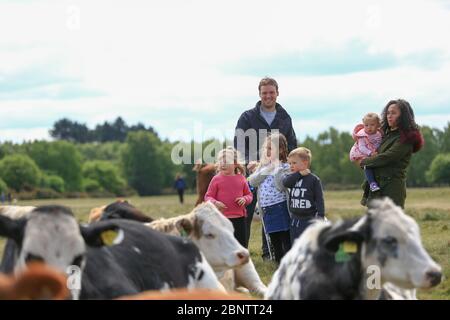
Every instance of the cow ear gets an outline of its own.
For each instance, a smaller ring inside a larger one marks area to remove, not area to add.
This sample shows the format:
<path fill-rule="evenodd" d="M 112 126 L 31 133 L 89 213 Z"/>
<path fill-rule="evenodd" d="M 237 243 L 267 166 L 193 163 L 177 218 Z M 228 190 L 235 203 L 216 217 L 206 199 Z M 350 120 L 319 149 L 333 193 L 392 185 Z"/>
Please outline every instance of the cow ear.
<path fill-rule="evenodd" d="M 336 252 L 339 248 L 342 243 L 354 243 L 358 246 L 363 242 L 370 237 L 370 224 L 371 218 L 367 215 L 357 221 L 354 225 L 347 229 L 341 230 L 333 230 L 333 228 L 329 229 L 323 241 L 323 245 L 328 251 Z"/>
<path fill-rule="evenodd" d="M 93 247 L 110 246 L 118 244 L 122 242 L 124 238 L 124 233 L 122 229 L 113 224 L 104 224 L 98 225 L 94 224 L 87 226 L 80 226 L 80 232 L 85 241 L 87 245 Z"/>
<path fill-rule="evenodd" d="M 351 243 L 355 243 L 359 246 L 364 240 L 364 238 L 362 234 L 357 231 L 347 230 L 342 232 L 336 233 L 331 232 L 324 240 L 323 245 L 326 249 L 332 252 L 336 252 L 339 248 L 341 244 L 347 242 Z"/>
<path fill-rule="evenodd" d="M 190 236 L 193 231 L 194 226 L 191 220 L 186 218 L 183 218 L 179 220 L 175 224 L 178 231 L 179 231 L 181 236 Z"/>
<path fill-rule="evenodd" d="M 6 237 L 12 239 L 17 243 L 21 243 L 23 236 L 27 220 L 26 218 L 16 219 L 12 219 L 8 217 L 1 215 L 0 216 L 0 236 Z"/>

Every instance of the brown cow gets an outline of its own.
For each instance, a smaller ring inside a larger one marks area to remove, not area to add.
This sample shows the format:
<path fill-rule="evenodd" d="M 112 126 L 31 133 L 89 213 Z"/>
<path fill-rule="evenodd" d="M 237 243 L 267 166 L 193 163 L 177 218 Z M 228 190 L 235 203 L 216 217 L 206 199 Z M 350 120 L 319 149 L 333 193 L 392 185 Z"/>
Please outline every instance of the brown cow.
<path fill-rule="evenodd" d="M 25 271 L 16 275 L 6 276 L 8 275 L 0 275 L 0 299 L 5 300 L 21 300 L 52 299 L 59 300 L 69 298 L 69 291 L 66 284 L 67 277 L 50 267 L 42 263 L 31 263 Z"/>
<path fill-rule="evenodd" d="M 196 206 L 204 201 L 204 197 L 207 191 L 210 182 L 216 173 L 216 168 L 215 164 L 202 164 L 197 162 L 193 167 L 193 171 L 197 171 L 196 183 L 197 193 L 198 197 L 195 206 Z"/>
<path fill-rule="evenodd" d="M 205 289 L 197 289 L 193 290 L 181 289 L 175 289 L 168 291 L 164 292 L 158 291 L 148 291 L 134 295 L 120 297 L 118 300 L 250 300 L 254 299 L 239 293 L 227 293 L 222 291 Z"/>

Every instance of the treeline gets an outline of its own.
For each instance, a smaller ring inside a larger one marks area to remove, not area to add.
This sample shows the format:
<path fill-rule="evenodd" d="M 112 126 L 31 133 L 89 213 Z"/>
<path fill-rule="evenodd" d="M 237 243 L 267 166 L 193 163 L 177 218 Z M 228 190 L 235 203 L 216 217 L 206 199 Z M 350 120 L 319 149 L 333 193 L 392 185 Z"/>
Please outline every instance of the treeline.
<path fill-rule="evenodd" d="M 172 150 L 181 143 L 161 140 L 151 127 L 146 128 L 141 123 L 130 127 L 120 118 L 111 123 L 104 123 L 91 130 L 84 125 L 65 119 L 56 122 L 50 131 L 55 141 L 36 141 L 17 144 L 6 142 L 0 145 L 0 193 L 12 192 L 22 199 L 40 198 L 104 196 L 154 195 L 171 192 L 175 175 L 179 172 L 184 176 L 189 187 L 195 190 L 195 172 L 192 171 L 195 148 L 204 150 L 214 142 L 217 146 L 224 145 L 219 141 L 206 141 L 200 144 L 195 142 L 184 142 L 185 149 L 190 150 L 190 164 L 174 164 L 171 158 Z M 307 147 L 313 152 L 312 169 L 321 179 L 326 189 L 345 189 L 359 187 L 363 179 L 362 170 L 349 161 L 348 153 L 353 143 L 351 134 L 347 132 L 340 132 L 332 127 L 315 138 L 309 136 L 303 141 L 299 141 L 299 145 Z M 450 184 L 450 122 L 443 131 L 425 126 L 421 128 L 426 143 L 423 149 L 413 156 L 408 173 L 408 186 L 423 187 L 446 185 Z M 85 134 L 80 134 L 80 128 L 87 128 L 82 130 Z"/>
<path fill-rule="evenodd" d="M 164 188 L 170 188 L 175 174 L 183 168 L 173 165 L 170 156 L 171 144 L 162 142 L 154 133 L 145 131 L 129 132 L 125 142 L 88 143 L 80 144 L 67 141 L 37 141 L 20 144 L 4 143 L 0 145 L 0 192 L 12 192 L 22 199 L 70 197 L 83 197 L 130 196 L 134 194 L 147 195 L 160 194 Z"/>
<path fill-rule="evenodd" d="M 64 118 L 56 122 L 50 132 L 51 137 L 57 140 L 64 140 L 77 143 L 98 142 L 108 142 L 115 141 L 124 142 L 129 132 L 146 131 L 158 135 L 150 125 L 147 129 L 142 123 L 135 124 L 137 125 L 128 126 L 122 118 L 118 117 L 113 123 L 106 122 L 96 125 L 95 129 L 89 129 L 86 124 L 80 123 Z"/>

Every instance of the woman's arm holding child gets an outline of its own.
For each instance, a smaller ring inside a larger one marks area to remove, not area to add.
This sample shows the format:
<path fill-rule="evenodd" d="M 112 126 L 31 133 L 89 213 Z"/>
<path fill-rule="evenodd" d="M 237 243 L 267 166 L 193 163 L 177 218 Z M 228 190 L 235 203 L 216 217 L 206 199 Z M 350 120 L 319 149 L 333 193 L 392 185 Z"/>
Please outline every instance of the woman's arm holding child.
<path fill-rule="evenodd" d="M 412 145 L 408 144 L 403 144 L 399 142 L 395 142 L 391 148 L 377 155 L 373 155 L 369 158 L 363 159 L 360 163 L 361 166 L 366 166 L 370 168 L 380 167 L 387 166 L 398 161 L 403 158 L 412 151 Z"/>

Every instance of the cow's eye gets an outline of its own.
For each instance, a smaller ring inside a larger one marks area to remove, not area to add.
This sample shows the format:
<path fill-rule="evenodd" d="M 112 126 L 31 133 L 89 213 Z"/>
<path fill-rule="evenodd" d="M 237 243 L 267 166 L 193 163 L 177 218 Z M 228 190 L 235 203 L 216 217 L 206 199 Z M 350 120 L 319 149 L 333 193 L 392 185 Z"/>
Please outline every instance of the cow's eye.
<path fill-rule="evenodd" d="M 387 237 L 382 239 L 382 244 L 387 247 L 392 248 L 396 248 L 397 246 L 397 239 L 393 237 L 389 236 Z"/>
<path fill-rule="evenodd" d="M 215 237 L 215 235 L 210 233 L 203 235 L 206 237 L 204 238 L 210 239 L 214 239 Z"/>
<path fill-rule="evenodd" d="M 73 260 L 71 264 L 71 265 L 75 265 L 76 266 L 81 267 L 82 261 L 83 263 L 84 256 L 80 254 L 81 255 L 76 256 Z"/>
<path fill-rule="evenodd" d="M 41 256 L 30 253 L 28 253 L 25 258 L 25 261 L 28 265 L 28 263 L 37 262 L 44 262 L 44 260 Z"/>

